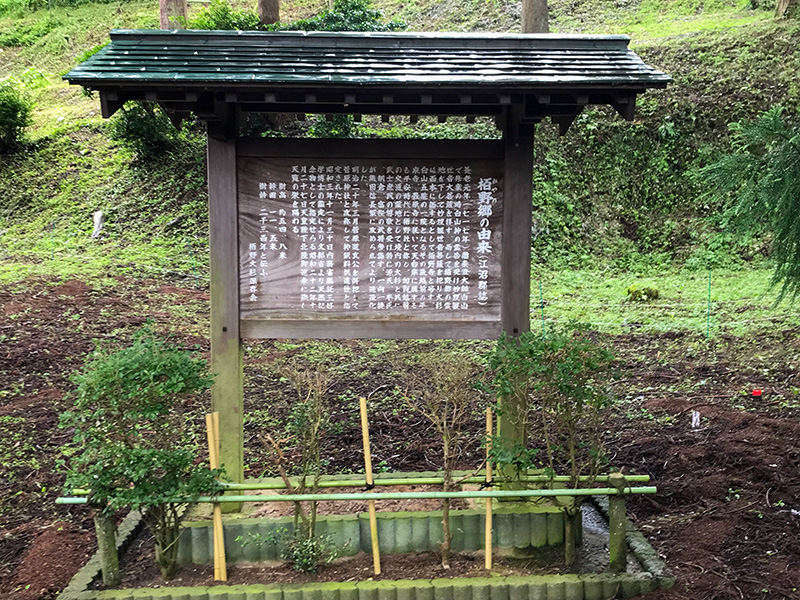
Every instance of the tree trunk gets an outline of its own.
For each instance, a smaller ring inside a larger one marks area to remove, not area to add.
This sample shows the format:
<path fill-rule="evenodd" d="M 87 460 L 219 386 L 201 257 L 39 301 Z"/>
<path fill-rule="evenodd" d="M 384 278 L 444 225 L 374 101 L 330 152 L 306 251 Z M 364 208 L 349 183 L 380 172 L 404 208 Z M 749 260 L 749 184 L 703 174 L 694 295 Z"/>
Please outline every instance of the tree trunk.
<path fill-rule="evenodd" d="M 549 33 L 549 21 L 547 0 L 522 0 L 522 24 L 521 33 Z"/>
<path fill-rule="evenodd" d="M 445 497 L 442 501 L 443 516 L 442 514 L 443 539 L 440 550 L 441 552 L 441 564 L 444 569 L 450 569 L 450 556 L 452 541 L 452 534 L 450 526 L 450 499 Z M 446 489 L 443 491 L 450 491 Z"/>
<path fill-rule="evenodd" d="M 782 18 L 786 13 L 788 9 L 791 0 L 778 0 L 776 8 L 774 18 Z"/>
<path fill-rule="evenodd" d="M 260 22 L 265 25 L 273 24 L 279 22 L 280 18 L 280 0 L 258 0 L 258 13 Z"/>
<path fill-rule="evenodd" d="M 575 563 L 576 549 L 576 522 L 577 518 L 580 513 L 576 515 L 572 507 L 569 507 L 564 510 L 564 522 L 565 528 L 564 532 L 565 554 L 565 562 L 568 567 L 570 567 Z"/>
<path fill-rule="evenodd" d="M 99 510 L 94 518 L 96 532 L 101 565 L 103 584 L 109 587 L 113 587 L 119 585 L 121 581 L 116 543 L 115 526 L 115 519 L 113 514 L 107 514 Z"/>
<path fill-rule="evenodd" d="M 159 0 L 160 16 L 160 29 L 181 29 L 185 27 L 186 20 L 188 16 L 186 0 Z"/>

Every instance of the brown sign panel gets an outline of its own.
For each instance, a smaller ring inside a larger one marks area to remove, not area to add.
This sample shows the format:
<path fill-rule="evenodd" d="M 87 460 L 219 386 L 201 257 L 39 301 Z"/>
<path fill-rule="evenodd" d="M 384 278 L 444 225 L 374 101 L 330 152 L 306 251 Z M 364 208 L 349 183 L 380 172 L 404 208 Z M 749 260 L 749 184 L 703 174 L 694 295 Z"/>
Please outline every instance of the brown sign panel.
<path fill-rule="evenodd" d="M 315 147 L 308 143 L 306 151 L 273 156 L 240 154 L 237 160 L 240 276 L 240 315 L 244 337 L 495 337 L 500 331 L 501 303 L 500 271 L 502 247 L 503 198 L 502 159 L 465 155 L 451 149 L 446 158 L 412 156 L 410 152 L 370 153 L 358 151 L 376 148 L 374 144 L 349 143 L 353 156 L 307 155 Z"/>

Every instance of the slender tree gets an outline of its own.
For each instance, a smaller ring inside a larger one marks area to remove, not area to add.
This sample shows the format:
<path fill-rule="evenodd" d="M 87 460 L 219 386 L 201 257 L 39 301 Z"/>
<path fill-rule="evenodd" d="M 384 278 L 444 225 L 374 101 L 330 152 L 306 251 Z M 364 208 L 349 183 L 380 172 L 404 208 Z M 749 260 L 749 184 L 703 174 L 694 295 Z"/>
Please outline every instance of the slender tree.
<path fill-rule="evenodd" d="M 549 33 L 549 21 L 547 0 L 522 0 L 522 24 L 521 33 Z"/>
<path fill-rule="evenodd" d="M 785 16 L 789 7 L 791 0 L 778 0 L 777 3 L 775 12 L 774 17 L 777 18 L 781 18 Z"/>
<path fill-rule="evenodd" d="M 260 22 L 265 25 L 273 24 L 279 22 L 280 18 L 280 0 L 258 0 L 257 8 Z"/>
<path fill-rule="evenodd" d="M 160 29 L 180 29 L 184 27 L 188 16 L 187 5 L 186 0 L 159 0 L 160 18 Z"/>

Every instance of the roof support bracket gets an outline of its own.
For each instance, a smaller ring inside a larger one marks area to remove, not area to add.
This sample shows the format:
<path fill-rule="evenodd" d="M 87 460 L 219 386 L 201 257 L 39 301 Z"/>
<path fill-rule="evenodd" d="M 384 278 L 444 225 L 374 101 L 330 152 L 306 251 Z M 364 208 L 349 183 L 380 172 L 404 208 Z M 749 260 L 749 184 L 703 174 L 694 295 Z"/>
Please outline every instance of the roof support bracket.
<path fill-rule="evenodd" d="M 610 104 L 626 121 L 634 121 L 636 94 L 631 94 L 629 95 L 620 95 L 612 98 Z"/>
<path fill-rule="evenodd" d="M 109 118 L 125 105 L 126 100 L 124 96 L 120 98 L 118 94 L 114 93 L 102 92 L 101 90 L 100 95 L 101 113 L 103 118 Z M 111 98 L 112 95 L 114 99 Z"/>

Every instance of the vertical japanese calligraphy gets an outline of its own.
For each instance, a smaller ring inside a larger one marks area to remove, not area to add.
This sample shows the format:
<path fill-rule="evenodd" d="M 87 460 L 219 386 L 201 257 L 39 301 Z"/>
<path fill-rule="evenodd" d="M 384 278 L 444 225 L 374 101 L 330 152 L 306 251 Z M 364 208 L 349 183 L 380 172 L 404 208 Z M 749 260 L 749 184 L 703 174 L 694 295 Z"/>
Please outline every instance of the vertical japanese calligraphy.
<path fill-rule="evenodd" d="M 496 160 L 460 159 L 398 159 L 280 158 L 244 157 L 239 159 L 240 314 L 242 319 L 388 319 L 457 321 L 461 320 L 498 321 L 500 313 L 500 264 L 502 237 L 502 163 Z"/>

